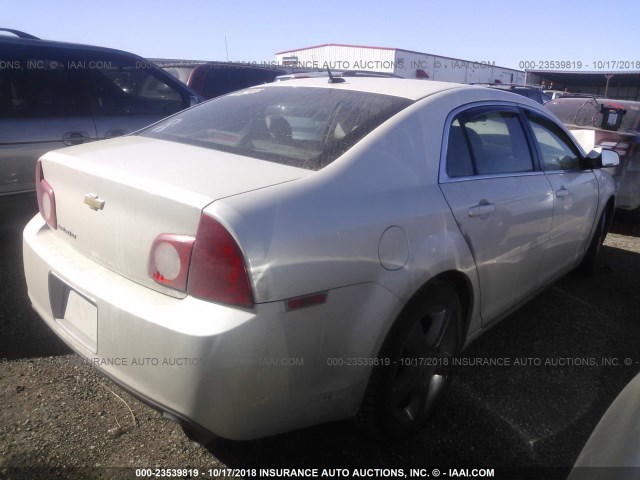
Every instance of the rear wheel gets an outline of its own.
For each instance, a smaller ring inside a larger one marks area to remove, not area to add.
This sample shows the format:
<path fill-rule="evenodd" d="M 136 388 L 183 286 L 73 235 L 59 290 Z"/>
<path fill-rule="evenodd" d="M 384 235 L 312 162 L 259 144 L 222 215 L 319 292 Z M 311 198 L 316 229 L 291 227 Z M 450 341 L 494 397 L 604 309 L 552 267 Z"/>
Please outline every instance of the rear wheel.
<path fill-rule="evenodd" d="M 374 368 L 363 402 L 357 415 L 357 421 L 366 432 L 379 439 L 393 441 L 402 440 L 412 435 L 422 428 L 445 393 L 451 378 L 453 358 L 462 348 L 462 309 L 460 299 L 453 288 L 443 282 L 434 282 L 409 305 L 393 326 L 384 343 L 379 356 L 381 362 Z"/>

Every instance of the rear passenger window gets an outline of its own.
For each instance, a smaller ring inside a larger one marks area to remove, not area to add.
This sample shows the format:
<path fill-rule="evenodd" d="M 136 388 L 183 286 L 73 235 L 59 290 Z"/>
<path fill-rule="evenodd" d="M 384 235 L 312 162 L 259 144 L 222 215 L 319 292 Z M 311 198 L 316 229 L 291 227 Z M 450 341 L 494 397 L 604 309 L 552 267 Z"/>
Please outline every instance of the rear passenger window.
<path fill-rule="evenodd" d="M 447 176 L 452 177 L 517 173 L 533 171 L 533 159 L 517 112 L 496 110 L 491 110 L 484 107 L 473 109 L 464 112 L 453 120 L 450 130 L 447 152 Z"/>
<path fill-rule="evenodd" d="M 87 98 L 75 72 L 68 70 L 64 62 L 47 58 L 22 58 L 14 60 L 11 64 L 15 68 L 6 68 L 0 69 L 0 118 L 30 118 L 53 117 L 89 116 L 91 112 Z"/>

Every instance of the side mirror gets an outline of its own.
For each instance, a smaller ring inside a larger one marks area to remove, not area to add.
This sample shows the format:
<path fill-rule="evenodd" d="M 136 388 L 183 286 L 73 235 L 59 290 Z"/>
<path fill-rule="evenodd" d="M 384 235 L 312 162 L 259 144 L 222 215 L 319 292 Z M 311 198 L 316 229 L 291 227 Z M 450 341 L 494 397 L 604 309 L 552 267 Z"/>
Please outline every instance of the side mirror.
<path fill-rule="evenodd" d="M 612 150 L 608 149 L 602 149 L 598 148 L 598 150 L 593 150 L 587 155 L 586 159 L 587 168 L 595 169 L 602 168 L 607 168 L 614 167 L 618 166 L 620 162 L 618 153 Z"/>
<path fill-rule="evenodd" d="M 607 149 L 603 149 L 601 155 L 601 164 L 603 168 L 612 167 L 618 166 L 620 162 L 618 153 L 612 150 Z"/>

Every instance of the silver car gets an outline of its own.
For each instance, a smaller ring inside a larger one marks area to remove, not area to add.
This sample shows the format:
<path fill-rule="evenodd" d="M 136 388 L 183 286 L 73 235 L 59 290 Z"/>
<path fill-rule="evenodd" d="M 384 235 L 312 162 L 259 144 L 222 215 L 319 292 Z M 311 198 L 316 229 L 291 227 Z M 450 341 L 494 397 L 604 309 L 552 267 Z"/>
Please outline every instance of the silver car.
<path fill-rule="evenodd" d="M 356 417 L 363 428 L 378 438 L 403 439 L 421 429 L 446 389 L 455 355 L 467 344 L 550 283 L 575 268 L 592 269 L 615 207 L 615 189 L 611 176 L 600 168 L 618 163 L 615 152 L 586 155 L 555 117 L 533 100 L 496 89 L 429 81 L 370 78 L 310 78 L 259 86 L 236 92 L 181 112 L 134 135 L 44 154 L 36 168 L 40 212 L 24 230 L 24 266 L 31 304 L 51 329 L 78 353 L 127 390 L 181 424 L 188 434 L 202 441 L 219 436 L 243 441 L 333 420 Z"/>

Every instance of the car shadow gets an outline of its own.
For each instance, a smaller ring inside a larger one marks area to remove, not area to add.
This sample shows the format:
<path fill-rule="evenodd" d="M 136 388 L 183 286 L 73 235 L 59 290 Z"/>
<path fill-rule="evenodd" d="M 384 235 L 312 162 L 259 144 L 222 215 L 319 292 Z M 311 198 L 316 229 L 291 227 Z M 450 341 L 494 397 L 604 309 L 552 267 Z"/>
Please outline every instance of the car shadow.
<path fill-rule="evenodd" d="M 426 427 L 415 437 L 400 444 L 385 444 L 370 439 L 347 422 L 332 423 L 259 440 L 240 442 L 219 439 L 208 446 L 209 451 L 231 468 L 404 468 L 406 473 L 411 468 L 519 468 L 536 478 L 565 478 L 598 421 L 609 405 L 626 384 L 640 369 L 640 320 L 637 315 L 640 300 L 636 293 L 640 287 L 640 254 L 605 246 L 602 251 L 608 266 L 591 278 L 571 274 L 556 283 L 470 345 L 457 360 L 456 375 L 446 398 Z"/>
<path fill-rule="evenodd" d="M 37 200 L 35 194 L 27 194 L 8 197 L 3 198 L 0 204 L 0 233 L 22 230 L 26 224 L 38 211 Z"/>
<path fill-rule="evenodd" d="M 636 237 L 640 237 L 640 208 L 633 211 L 627 211 L 618 209 L 615 213 L 613 222 L 609 231 L 612 233 Z"/>
<path fill-rule="evenodd" d="M 22 228 L 12 228 L 0 231 L 0 272 L 2 272 L 2 294 L 0 298 L 0 348 L 0 358 L 4 360 L 12 360 L 24 358 L 56 356 L 68 354 L 72 351 L 49 329 L 32 308 L 28 296 L 24 275 L 22 255 Z"/>
<path fill-rule="evenodd" d="M 410 469 L 441 469 L 475 467 L 518 467 L 541 468 L 546 466 L 544 462 L 519 436 L 511 426 L 497 421 L 494 416 L 486 414 L 482 405 L 459 379 L 452 383 L 447 401 L 438 408 L 430 422 L 418 435 L 402 443 L 392 444 L 376 441 L 360 432 L 349 422 L 337 422 L 265 439 L 246 442 L 236 442 L 218 439 L 208 448 L 211 453 L 231 468 L 255 469 L 274 468 L 360 469 L 367 468 L 403 469 L 408 473 Z M 559 468 L 555 475 L 549 474 L 545 478 L 566 478 L 568 468 Z"/>

